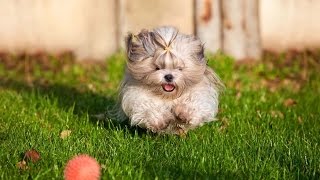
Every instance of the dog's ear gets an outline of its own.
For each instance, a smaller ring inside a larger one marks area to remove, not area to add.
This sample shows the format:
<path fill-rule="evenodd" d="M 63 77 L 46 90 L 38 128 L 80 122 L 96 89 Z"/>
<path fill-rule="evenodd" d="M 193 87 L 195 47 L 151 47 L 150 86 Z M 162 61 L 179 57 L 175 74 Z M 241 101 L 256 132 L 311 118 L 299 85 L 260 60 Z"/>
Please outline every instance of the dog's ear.
<path fill-rule="evenodd" d="M 138 35 L 134 35 L 131 33 L 128 34 L 126 38 L 126 48 L 128 59 L 131 61 L 140 61 L 148 57 L 152 56 L 152 55 L 154 52 L 155 47 L 154 46 L 151 39 L 150 34 L 147 30 L 142 30 Z"/>
<path fill-rule="evenodd" d="M 194 42 L 189 44 L 193 44 L 192 47 L 189 48 L 192 49 L 193 55 L 194 58 L 195 56 L 195 59 L 202 63 L 206 62 L 204 51 L 205 48 L 203 43 L 201 43 L 200 39 L 195 36 L 193 36 L 193 40 L 191 41 Z"/>
<path fill-rule="evenodd" d="M 128 34 L 125 38 L 125 46 L 127 55 L 129 56 L 129 54 L 131 50 L 133 34 L 132 33 L 128 33 Z"/>
<path fill-rule="evenodd" d="M 197 59 L 202 62 L 207 60 L 205 60 L 204 49 L 204 44 L 201 44 L 199 48 L 200 48 L 197 54 Z"/>
<path fill-rule="evenodd" d="M 145 55 L 145 51 L 139 38 L 131 33 L 129 33 L 126 38 L 126 49 L 128 60 L 133 61 L 138 61 L 142 59 Z"/>

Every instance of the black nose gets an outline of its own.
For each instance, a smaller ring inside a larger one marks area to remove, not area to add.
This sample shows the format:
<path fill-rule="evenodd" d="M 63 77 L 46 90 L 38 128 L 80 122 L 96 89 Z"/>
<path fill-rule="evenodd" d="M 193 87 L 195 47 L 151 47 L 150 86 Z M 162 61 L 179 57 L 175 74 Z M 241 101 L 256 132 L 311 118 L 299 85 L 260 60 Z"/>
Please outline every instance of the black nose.
<path fill-rule="evenodd" d="M 172 74 L 168 74 L 164 76 L 164 77 L 167 82 L 172 82 L 173 78 L 174 78 Z"/>

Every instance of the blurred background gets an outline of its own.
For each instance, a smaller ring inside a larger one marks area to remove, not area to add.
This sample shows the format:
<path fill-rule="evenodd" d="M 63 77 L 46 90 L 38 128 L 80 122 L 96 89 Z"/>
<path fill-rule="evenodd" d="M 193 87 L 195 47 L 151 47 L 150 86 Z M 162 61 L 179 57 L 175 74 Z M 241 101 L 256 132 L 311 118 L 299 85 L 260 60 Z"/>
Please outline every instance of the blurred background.
<path fill-rule="evenodd" d="M 263 51 L 283 52 L 289 50 L 295 50 L 316 49 L 320 47 L 320 22 L 320 1 L 314 0 L 221 0 L 70 0 L 66 1 L 60 0 L 0 0 L 0 53 L 21 54 L 31 55 L 45 53 L 54 54 L 73 53 L 77 60 L 103 60 L 123 47 L 123 38 L 129 31 L 134 33 L 144 28 L 151 29 L 157 26 L 166 25 L 171 25 L 175 26 L 185 33 L 193 33 L 200 37 L 205 44 L 208 51 L 213 52 L 219 50 L 239 60 L 244 59 L 260 59 Z"/>
<path fill-rule="evenodd" d="M 102 179 L 192 179 L 264 179 L 319 179 L 320 175 L 319 131 L 320 125 L 320 0 L 0 0 L 0 179 L 62 179 L 65 163 L 74 155 L 85 153 L 94 157 L 101 163 Z M 219 110 L 216 122 L 205 125 L 180 138 L 173 136 L 155 136 L 119 123 L 113 115 L 118 104 L 119 86 L 124 75 L 126 59 L 124 51 L 124 37 L 128 32 L 137 33 L 143 28 L 151 29 L 163 25 L 170 25 L 178 27 L 182 33 L 194 34 L 200 37 L 206 48 L 207 65 L 217 73 L 226 87 L 219 99 Z M 28 158 L 29 152 L 36 152 L 38 162 L 33 162 L 32 158 Z"/>

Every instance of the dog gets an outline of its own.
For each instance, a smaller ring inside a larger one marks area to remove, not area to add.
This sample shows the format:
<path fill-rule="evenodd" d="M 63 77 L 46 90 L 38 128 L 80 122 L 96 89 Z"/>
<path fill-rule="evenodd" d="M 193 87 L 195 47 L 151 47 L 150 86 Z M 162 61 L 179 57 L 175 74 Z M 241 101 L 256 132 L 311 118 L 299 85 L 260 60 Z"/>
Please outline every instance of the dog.
<path fill-rule="evenodd" d="M 120 110 L 130 122 L 131 126 L 137 126 L 155 133 L 178 134 L 185 133 L 189 130 L 202 125 L 207 122 L 213 121 L 218 111 L 218 100 L 222 84 L 219 78 L 214 71 L 207 66 L 207 61 L 204 56 L 204 46 L 199 39 L 193 35 L 188 35 L 181 33 L 174 27 L 166 26 L 157 28 L 151 31 L 145 29 L 136 35 L 129 33 L 126 39 L 126 46 L 127 60 L 125 76 L 120 87 L 119 99 L 120 101 Z"/>

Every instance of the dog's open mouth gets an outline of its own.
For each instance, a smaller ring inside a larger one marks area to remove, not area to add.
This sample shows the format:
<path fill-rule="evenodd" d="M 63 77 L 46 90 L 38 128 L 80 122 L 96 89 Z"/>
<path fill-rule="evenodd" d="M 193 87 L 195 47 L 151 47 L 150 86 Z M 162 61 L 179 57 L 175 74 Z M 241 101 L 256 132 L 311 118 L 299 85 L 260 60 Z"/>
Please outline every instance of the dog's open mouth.
<path fill-rule="evenodd" d="M 163 90 L 167 92 L 171 92 L 175 89 L 175 85 L 174 84 L 166 83 L 164 84 L 162 84 L 162 86 Z"/>

